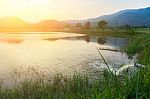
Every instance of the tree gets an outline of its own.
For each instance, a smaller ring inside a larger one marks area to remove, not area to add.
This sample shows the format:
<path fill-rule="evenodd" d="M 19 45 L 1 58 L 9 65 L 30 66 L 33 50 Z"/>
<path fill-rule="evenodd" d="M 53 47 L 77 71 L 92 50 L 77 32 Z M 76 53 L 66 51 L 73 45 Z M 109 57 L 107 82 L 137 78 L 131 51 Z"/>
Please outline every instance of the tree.
<path fill-rule="evenodd" d="M 103 20 L 99 22 L 98 23 L 98 28 L 100 28 L 104 30 L 106 28 L 108 23 L 104 20 Z"/>
<path fill-rule="evenodd" d="M 125 25 L 125 29 L 127 34 L 130 35 L 135 35 L 136 33 L 136 32 L 134 27 L 129 25 Z"/>
<path fill-rule="evenodd" d="M 76 23 L 75 27 L 80 28 L 82 27 L 82 24 L 80 23 Z"/>
<path fill-rule="evenodd" d="M 66 28 L 70 28 L 72 26 L 69 24 L 65 24 L 64 27 Z"/>
<path fill-rule="evenodd" d="M 85 29 L 90 29 L 91 27 L 91 23 L 89 21 L 85 23 Z"/>

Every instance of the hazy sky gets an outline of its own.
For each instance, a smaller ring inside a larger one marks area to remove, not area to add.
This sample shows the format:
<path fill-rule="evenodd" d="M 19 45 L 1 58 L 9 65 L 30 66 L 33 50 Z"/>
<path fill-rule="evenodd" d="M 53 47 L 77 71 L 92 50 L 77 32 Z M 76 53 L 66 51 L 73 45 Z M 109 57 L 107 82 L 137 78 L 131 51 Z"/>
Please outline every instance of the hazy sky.
<path fill-rule="evenodd" d="M 54 19 L 59 20 L 78 19 L 85 19 L 95 17 L 106 14 L 114 13 L 115 12 L 123 9 L 138 8 L 142 8 L 150 6 L 150 0 L 0 0 L 0 17 L 7 16 L 18 16 L 28 21 L 39 21 L 43 19 Z"/>

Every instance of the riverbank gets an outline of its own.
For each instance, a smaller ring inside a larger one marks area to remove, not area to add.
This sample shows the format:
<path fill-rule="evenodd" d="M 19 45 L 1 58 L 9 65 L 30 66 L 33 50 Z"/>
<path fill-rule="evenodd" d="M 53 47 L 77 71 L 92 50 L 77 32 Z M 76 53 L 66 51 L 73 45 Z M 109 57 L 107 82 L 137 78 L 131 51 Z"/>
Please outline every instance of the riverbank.
<path fill-rule="evenodd" d="M 138 54 L 138 62 L 145 65 L 149 65 L 150 63 L 150 34 L 139 34 L 131 37 L 129 42 L 126 48 L 126 51 L 128 55 L 132 56 L 136 54 Z"/>
<path fill-rule="evenodd" d="M 146 68 L 143 69 L 139 71 L 129 80 L 127 75 L 122 78 L 112 75 L 108 72 L 104 72 L 103 77 L 103 79 L 101 76 L 93 81 L 90 77 L 86 75 L 74 74 L 74 76 L 70 77 L 65 77 L 61 75 L 58 75 L 53 78 L 45 76 L 39 76 L 38 79 L 34 80 L 27 80 L 23 82 L 19 85 L 12 88 L 2 88 L 3 84 L 1 79 L 0 88 L 0 98 L 3 99 L 117 99 L 149 99 L 150 97 L 150 59 L 149 61 L 150 55 L 150 35 L 148 34 L 138 34 L 133 36 L 128 36 L 130 37 L 128 46 L 126 46 L 126 52 L 131 56 L 136 55 L 134 54 L 139 54 L 138 59 L 139 59 L 139 63 L 146 65 Z"/>
<path fill-rule="evenodd" d="M 58 32 L 73 33 L 85 34 L 90 35 L 95 35 L 108 36 L 106 35 L 111 36 L 117 36 L 124 37 L 128 37 L 130 36 L 128 32 L 131 32 L 132 30 L 129 31 L 128 29 L 123 29 L 123 28 L 121 29 L 113 28 L 111 29 L 103 29 L 105 30 L 99 29 L 91 29 L 87 30 L 83 29 L 75 30 L 77 29 L 12 29 L 8 30 L 10 29 L 4 30 L 0 30 L 1 33 L 15 33 L 15 34 L 19 33 L 17 34 L 22 33 L 26 33 L 24 32 L 29 33 L 33 33 L 33 34 L 35 33 L 36 35 L 36 31 L 38 33 L 45 33 L 54 32 Z M 138 34 L 144 33 L 145 35 L 145 33 L 149 34 L 150 32 L 149 32 L 150 30 L 148 29 L 134 29 L 134 31 Z"/>

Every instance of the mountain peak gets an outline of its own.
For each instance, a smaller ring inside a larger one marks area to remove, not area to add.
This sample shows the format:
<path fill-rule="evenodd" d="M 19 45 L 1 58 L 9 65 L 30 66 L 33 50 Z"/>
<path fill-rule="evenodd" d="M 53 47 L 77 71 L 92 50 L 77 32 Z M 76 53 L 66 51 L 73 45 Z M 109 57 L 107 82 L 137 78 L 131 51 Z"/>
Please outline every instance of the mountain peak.
<path fill-rule="evenodd" d="M 110 26 L 116 26 L 117 23 L 118 26 L 122 26 L 127 24 L 130 25 L 137 25 L 135 26 L 144 25 L 149 25 L 150 27 L 150 7 L 146 7 L 148 8 L 134 9 L 130 9 L 122 10 L 112 14 L 108 15 L 101 16 L 99 17 L 86 20 L 84 21 L 89 21 L 89 20 L 94 23 L 95 23 L 101 20 L 106 20 Z"/>

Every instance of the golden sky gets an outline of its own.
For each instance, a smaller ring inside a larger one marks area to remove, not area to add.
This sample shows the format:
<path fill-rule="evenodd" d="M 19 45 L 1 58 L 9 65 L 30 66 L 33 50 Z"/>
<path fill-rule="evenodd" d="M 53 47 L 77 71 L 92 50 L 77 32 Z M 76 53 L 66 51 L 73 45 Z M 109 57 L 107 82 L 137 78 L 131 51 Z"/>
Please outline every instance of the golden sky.
<path fill-rule="evenodd" d="M 137 8 L 149 6 L 150 4 L 149 0 L 0 0 L 0 17 L 9 16 L 17 16 L 22 18 L 28 21 L 32 21 L 34 22 L 46 19 L 66 20 L 71 19 L 85 19 L 99 16 L 105 14 L 109 14 L 123 9 L 132 8 Z"/>

